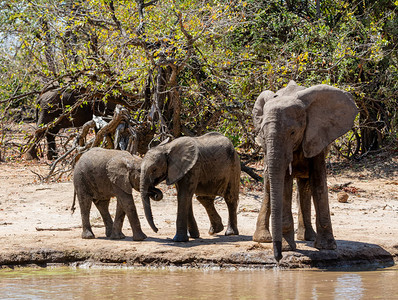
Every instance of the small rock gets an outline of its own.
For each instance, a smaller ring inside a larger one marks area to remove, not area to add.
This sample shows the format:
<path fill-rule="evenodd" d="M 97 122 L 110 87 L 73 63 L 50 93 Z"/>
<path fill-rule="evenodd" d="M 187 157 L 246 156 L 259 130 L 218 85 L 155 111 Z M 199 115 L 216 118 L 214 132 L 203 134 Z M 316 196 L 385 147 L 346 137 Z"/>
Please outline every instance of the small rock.
<path fill-rule="evenodd" d="M 349 195 L 345 192 L 340 192 L 337 194 L 337 198 L 338 202 L 343 203 L 347 203 L 348 201 Z"/>

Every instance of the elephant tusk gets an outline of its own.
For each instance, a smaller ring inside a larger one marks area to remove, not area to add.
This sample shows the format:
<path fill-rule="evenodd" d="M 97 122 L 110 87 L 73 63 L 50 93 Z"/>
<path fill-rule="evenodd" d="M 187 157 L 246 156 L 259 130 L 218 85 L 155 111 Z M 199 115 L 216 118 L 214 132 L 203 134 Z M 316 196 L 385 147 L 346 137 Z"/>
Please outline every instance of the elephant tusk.
<path fill-rule="evenodd" d="M 292 175 L 292 165 L 293 164 L 289 163 L 289 175 Z"/>

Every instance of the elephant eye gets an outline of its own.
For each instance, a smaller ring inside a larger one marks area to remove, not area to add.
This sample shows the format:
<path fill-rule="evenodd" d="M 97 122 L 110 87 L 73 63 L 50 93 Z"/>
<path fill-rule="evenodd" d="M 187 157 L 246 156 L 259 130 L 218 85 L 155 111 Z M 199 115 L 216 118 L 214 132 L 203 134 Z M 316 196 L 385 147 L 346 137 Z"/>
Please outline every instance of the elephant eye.
<path fill-rule="evenodd" d="M 293 129 L 291 132 L 291 136 L 295 135 L 295 131 Z"/>

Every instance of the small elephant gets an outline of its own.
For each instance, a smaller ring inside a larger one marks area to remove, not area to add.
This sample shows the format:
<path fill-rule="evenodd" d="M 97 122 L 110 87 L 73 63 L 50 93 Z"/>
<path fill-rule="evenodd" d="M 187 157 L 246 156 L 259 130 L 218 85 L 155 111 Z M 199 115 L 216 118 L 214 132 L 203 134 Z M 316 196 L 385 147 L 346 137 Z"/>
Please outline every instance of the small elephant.
<path fill-rule="evenodd" d="M 253 237 L 254 241 L 264 241 L 270 239 L 268 219 L 271 213 L 272 231 L 272 238 L 275 258 L 278 262 L 282 257 L 281 250 L 293 250 L 297 248 L 294 239 L 294 229 L 291 209 L 293 177 L 297 180 L 302 213 L 306 218 L 306 223 L 310 222 L 310 200 L 312 196 L 316 212 L 316 236 L 314 246 L 319 249 L 336 249 L 336 244 L 333 234 L 329 210 L 325 158 L 329 144 L 352 128 L 358 110 L 350 94 L 334 87 L 322 84 L 313 86 L 309 88 L 302 87 L 291 81 L 286 87 L 274 93 L 268 90 L 261 93 L 255 103 L 253 110 L 253 117 L 255 128 L 258 134 L 256 140 L 263 148 L 265 155 L 265 166 L 264 183 L 265 191 L 264 200 L 258 216 L 256 230 Z"/>
<path fill-rule="evenodd" d="M 55 136 L 62 128 L 80 127 L 93 118 L 93 115 L 102 116 L 112 114 L 116 106 L 114 103 L 108 101 L 107 103 L 101 100 L 96 99 L 94 102 L 84 103 L 75 109 L 72 113 L 70 117 L 65 117 L 57 124 L 46 132 L 40 133 L 35 133 L 35 140 L 40 140 L 45 135 L 47 142 L 47 157 L 50 161 L 55 158 L 57 154 L 56 149 Z M 63 114 L 68 108 L 73 106 L 86 91 L 84 88 L 77 90 L 67 91 L 57 88 L 45 92 L 39 96 L 37 100 L 36 117 L 38 126 L 42 125 L 46 125 L 52 122 Z M 26 156 L 27 160 L 37 159 L 37 147 L 33 143 L 27 151 Z"/>
<path fill-rule="evenodd" d="M 93 201 L 101 215 L 105 225 L 106 235 L 112 239 L 121 239 L 125 237 L 121 230 L 126 213 L 133 232 L 133 241 L 145 240 L 146 236 L 142 231 L 132 195 L 132 188 L 138 191 L 139 188 L 142 158 L 131 154 L 126 151 L 105 149 L 101 148 L 93 148 L 81 156 L 75 167 L 73 181 L 75 190 L 79 203 L 81 214 L 83 231 L 82 238 L 87 239 L 95 238 L 90 223 L 90 208 Z M 114 223 L 109 213 L 109 206 L 110 198 L 116 196 L 117 198 L 117 205 L 115 219 Z M 162 199 L 163 195 L 159 189 L 153 187 L 148 191 L 149 197 L 157 201 Z M 72 208 L 73 209 L 75 201 L 75 197 Z"/>
<path fill-rule="evenodd" d="M 141 167 L 141 175 L 140 190 L 146 218 L 152 229 L 157 233 L 157 229 L 153 221 L 149 197 L 151 189 L 165 179 L 167 185 L 176 184 L 178 204 L 176 233 L 173 240 L 177 242 L 189 241 L 188 230 L 191 238 L 199 238 L 199 231 L 193 214 L 192 203 L 193 194 L 196 194 L 198 200 L 205 208 L 209 217 L 211 225 L 209 233 L 214 234 L 220 232 L 224 229 L 221 218 L 215 209 L 214 204 L 215 195 L 221 196 L 225 199 L 229 213 L 228 227 L 224 235 L 238 235 L 237 220 L 237 209 L 239 198 L 240 172 L 240 160 L 231 142 L 224 136 L 218 133 L 212 132 L 199 137 L 180 137 L 168 143 L 163 143 L 149 150 L 143 159 Z"/>

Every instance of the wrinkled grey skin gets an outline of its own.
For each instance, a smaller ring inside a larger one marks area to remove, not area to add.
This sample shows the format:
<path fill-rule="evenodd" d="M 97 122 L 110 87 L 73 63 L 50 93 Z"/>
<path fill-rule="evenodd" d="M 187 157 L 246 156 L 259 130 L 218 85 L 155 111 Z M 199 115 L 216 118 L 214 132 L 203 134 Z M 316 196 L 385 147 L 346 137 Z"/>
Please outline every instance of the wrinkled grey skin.
<path fill-rule="evenodd" d="M 318 85 L 308 88 L 298 86 L 295 82 L 291 81 L 288 86 L 275 93 L 268 90 L 260 94 L 256 101 L 253 111 L 253 117 L 255 128 L 258 133 L 256 140 L 263 148 L 265 155 L 265 171 L 264 178 L 265 194 L 253 239 L 257 241 L 270 241 L 268 218 L 271 213 L 272 237 L 275 258 L 278 262 L 282 257 L 282 250 L 292 250 L 296 249 L 293 220 L 291 209 L 293 177 L 297 179 L 301 207 L 306 223 L 310 222 L 310 200 L 312 195 L 316 212 L 316 236 L 314 246 L 319 249 L 336 249 L 336 244 L 333 234 L 329 210 L 325 158 L 328 145 L 340 136 L 352 128 L 357 111 L 355 104 L 350 94 L 337 88 L 326 85 Z M 308 232 L 309 237 L 313 234 Z M 291 163 L 291 174 L 289 169 Z"/>
<path fill-rule="evenodd" d="M 102 101 L 98 100 L 92 103 L 83 104 L 75 109 L 70 118 L 68 117 L 63 118 L 62 121 L 52 128 L 48 130 L 47 134 L 43 133 L 41 134 L 36 134 L 36 138 L 41 139 L 44 134 L 46 137 L 48 150 L 47 153 L 47 158 L 50 160 L 54 159 L 57 155 L 55 142 L 55 136 L 62 128 L 80 127 L 92 119 L 93 115 L 102 116 L 109 114 L 112 114 L 115 108 L 115 104 L 109 102 L 106 104 Z M 79 95 L 83 94 L 86 90 L 63 91 L 60 89 L 52 89 L 40 95 L 37 100 L 37 107 L 36 111 L 37 125 L 45 125 L 51 123 L 65 112 L 66 108 L 74 105 L 77 101 Z M 26 153 L 26 157 L 28 160 L 37 159 L 37 149 L 36 145 L 32 145 Z"/>
<path fill-rule="evenodd" d="M 141 167 L 141 177 L 140 190 L 146 217 L 154 232 L 158 231 L 153 220 L 148 192 L 165 179 L 168 185 L 176 184 L 178 202 L 176 232 L 173 240 L 177 242 L 184 242 L 189 240 L 188 231 L 191 238 L 199 238 L 199 231 L 192 211 L 192 198 L 195 193 L 198 200 L 205 208 L 208 214 L 211 225 L 209 233 L 214 234 L 220 232 L 224 229 L 221 218 L 215 209 L 214 204 L 215 196 L 223 196 L 228 207 L 229 214 L 228 227 L 224 235 L 238 235 L 237 220 L 237 209 L 239 198 L 240 172 L 240 160 L 231 142 L 221 134 L 213 132 L 199 137 L 180 137 L 169 143 L 163 143 L 156 147 L 149 150 L 143 159 Z"/>
<path fill-rule="evenodd" d="M 90 223 L 90 211 L 92 202 L 95 204 L 101 215 L 105 224 L 106 236 L 112 239 L 121 239 L 125 237 L 121 230 L 126 213 L 133 232 L 133 240 L 139 241 L 145 239 L 146 235 L 142 232 L 132 194 L 132 188 L 139 191 L 141 158 L 131 154 L 126 151 L 105 149 L 101 148 L 93 148 L 82 155 L 75 167 L 73 180 L 75 191 L 79 202 L 83 227 L 82 238 L 87 239 L 95 238 Z M 110 197 L 117 197 L 117 207 L 114 223 L 109 213 L 109 208 Z M 163 196 L 161 190 L 152 187 L 149 191 L 149 196 L 155 200 L 160 200 Z"/>

